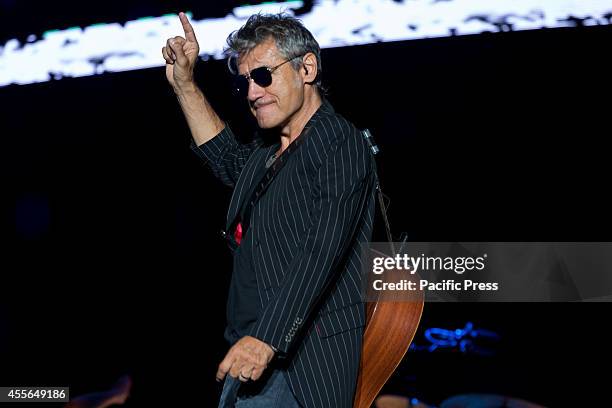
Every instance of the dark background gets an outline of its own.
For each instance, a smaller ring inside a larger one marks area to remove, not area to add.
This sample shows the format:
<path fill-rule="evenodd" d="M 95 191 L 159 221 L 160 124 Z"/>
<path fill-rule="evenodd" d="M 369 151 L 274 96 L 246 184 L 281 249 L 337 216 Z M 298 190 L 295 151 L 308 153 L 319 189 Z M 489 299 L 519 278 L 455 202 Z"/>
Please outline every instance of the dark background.
<path fill-rule="evenodd" d="M 222 335 L 231 256 L 219 237 L 231 192 L 218 184 L 188 148 L 190 134 L 161 68 L 22 86 L 0 87 L 3 185 L 2 216 L 2 280 L 0 284 L 0 385 L 69 385 L 73 395 L 105 388 L 124 372 L 132 375 L 135 383 L 129 406 L 149 406 L 153 402 L 173 406 L 193 405 L 214 406 L 218 390 L 213 375 L 226 350 Z M 405 231 L 413 241 L 610 241 L 608 135 L 611 62 L 604 58 L 612 38 L 612 27 L 574 28 L 477 35 L 323 50 L 324 79 L 334 108 L 360 127 L 370 127 L 381 148 L 379 162 L 383 188 L 391 200 L 390 214 L 394 233 Z M 416 341 L 427 327 L 459 328 L 469 321 L 502 335 L 493 357 L 447 352 L 411 352 L 394 379 L 395 388 L 433 403 L 462 392 L 494 392 L 520 397 L 551 406 L 582 406 L 606 402 L 608 391 L 594 372 L 609 360 L 609 303 L 459 304 L 427 304 Z M 221 115 L 238 129 L 247 130 L 252 124 L 244 105 L 230 98 L 224 60 L 199 63 L 197 79 Z M 118 10 L 90 9 L 63 14 L 65 26 L 103 21 L 117 21 Z M 32 29 L 27 30 L 3 12 L 2 32 L 43 32 L 58 14 L 48 10 L 47 21 L 28 16 Z M 160 15 L 158 8 L 139 9 L 133 14 Z M 11 12 L 23 7 L 13 1 Z"/>

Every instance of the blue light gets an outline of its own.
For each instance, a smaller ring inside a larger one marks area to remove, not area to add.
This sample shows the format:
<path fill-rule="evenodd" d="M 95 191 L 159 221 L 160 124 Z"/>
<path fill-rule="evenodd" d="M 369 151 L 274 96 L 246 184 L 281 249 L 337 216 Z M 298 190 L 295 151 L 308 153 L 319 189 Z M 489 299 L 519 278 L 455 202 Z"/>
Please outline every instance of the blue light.
<path fill-rule="evenodd" d="M 431 352 L 439 348 L 456 349 L 463 353 L 472 352 L 485 355 L 493 353 L 491 351 L 476 344 L 473 339 L 477 338 L 486 338 L 490 340 L 496 341 L 500 339 L 499 335 L 492 331 L 484 329 L 474 329 L 473 322 L 466 322 L 465 327 L 451 330 L 440 328 L 430 328 L 425 330 L 424 335 L 430 344 L 425 348 Z M 418 350 L 424 348 L 413 343 L 411 349 Z"/>

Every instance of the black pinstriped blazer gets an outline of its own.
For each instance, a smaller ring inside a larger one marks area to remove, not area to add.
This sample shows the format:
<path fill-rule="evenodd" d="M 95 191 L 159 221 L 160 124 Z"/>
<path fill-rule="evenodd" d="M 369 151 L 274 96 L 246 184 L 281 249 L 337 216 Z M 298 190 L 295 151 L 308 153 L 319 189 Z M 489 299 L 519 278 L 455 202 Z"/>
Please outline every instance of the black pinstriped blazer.
<path fill-rule="evenodd" d="M 375 175 L 372 156 L 367 143 L 354 126 L 335 112 L 329 103 L 325 102 L 305 126 L 310 129 L 301 145 L 290 157 L 254 208 L 249 229 L 241 244 L 250 249 L 239 254 L 250 257 L 257 282 L 261 313 L 250 334 L 275 347 L 287 356 L 287 379 L 296 397 L 304 407 L 352 407 L 360 358 L 365 312 L 361 297 L 360 243 L 371 239 L 375 205 Z M 234 188 L 227 219 L 227 228 L 233 222 L 252 183 L 256 172 L 274 151 L 275 146 L 267 146 L 261 143 L 239 144 L 228 127 L 207 143 L 193 148 L 223 183 Z M 245 241 L 251 239 L 251 245 L 245 246 Z"/>

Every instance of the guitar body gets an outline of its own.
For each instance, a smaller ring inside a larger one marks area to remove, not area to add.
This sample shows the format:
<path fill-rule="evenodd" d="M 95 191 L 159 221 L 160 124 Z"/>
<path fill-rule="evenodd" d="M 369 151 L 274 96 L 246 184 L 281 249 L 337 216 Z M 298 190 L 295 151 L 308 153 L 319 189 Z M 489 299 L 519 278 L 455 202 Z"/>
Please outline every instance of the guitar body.
<path fill-rule="evenodd" d="M 424 302 L 422 298 L 415 301 L 380 301 L 367 303 L 367 321 L 363 341 L 362 353 L 354 404 L 354 408 L 369 408 L 384 385 L 402 360 L 414 337 L 423 311 Z"/>

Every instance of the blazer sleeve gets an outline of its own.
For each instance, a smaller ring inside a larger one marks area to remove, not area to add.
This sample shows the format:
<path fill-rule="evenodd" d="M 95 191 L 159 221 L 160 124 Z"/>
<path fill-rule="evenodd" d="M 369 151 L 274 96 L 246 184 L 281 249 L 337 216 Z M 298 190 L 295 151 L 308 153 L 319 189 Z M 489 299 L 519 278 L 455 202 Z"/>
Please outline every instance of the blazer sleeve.
<path fill-rule="evenodd" d="M 191 148 L 210 168 L 215 176 L 223 183 L 228 186 L 233 188 L 237 182 L 241 172 L 248 160 L 251 154 L 258 146 L 256 141 L 247 144 L 243 144 L 238 141 L 229 126 L 226 126 L 219 134 L 201 145 L 197 146 L 192 139 Z"/>
<path fill-rule="evenodd" d="M 354 224 L 360 222 L 359 218 L 363 213 L 362 208 L 365 204 L 364 195 L 368 195 L 374 184 L 372 172 L 372 157 L 353 127 L 350 135 L 338 144 L 335 148 L 331 148 L 327 157 L 317 172 L 314 191 L 314 203 L 310 218 L 311 224 L 305 234 L 302 242 L 284 277 L 276 297 L 268 303 L 249 334 L 271 345 L 283 353 L 288 353 L 300 330 L 318 304 L 321 296 L 339 270 L 336 260 L 342 259 L 352 245 L 348 240 L 354 239 Z"/>

